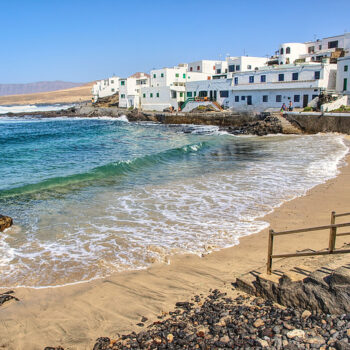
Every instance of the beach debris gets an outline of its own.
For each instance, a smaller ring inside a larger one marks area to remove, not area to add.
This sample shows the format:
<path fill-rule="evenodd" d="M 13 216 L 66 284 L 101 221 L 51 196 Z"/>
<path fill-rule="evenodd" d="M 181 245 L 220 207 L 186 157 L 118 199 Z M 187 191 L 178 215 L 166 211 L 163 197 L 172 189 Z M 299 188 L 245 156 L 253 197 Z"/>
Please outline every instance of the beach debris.
<path fill-rule="evenodd" d="M 13 223 L 13 219 L 11 217 L 2 215 L 0 213 L 0 232 L 4 231 L 5 229 L 11 227 Z"/>
<path fill-rule="evenodd" d="M 0 306 L 6 302 L 13 299 L 17 301 L 19 301 L 20 300 L 11 294 L 14 294 L 14 291 L 10 290 L 12 291 L 8 291 L 4 293 L 0 294 Z"/>
<path fill-rule="evenodd" d="M 45 347 L 44 350 L 63 350 L 65 349 L 60 346 L 57 347 Z"/>
<path fill-rule="evenodd" d="M 177 303 L 174 311 L 170 311 L 168 317 L 157 321 L 141 331 L 123 335 L 113 345 L 108 338 L 98 338 L 93 350 L 116 349 L 240 349 L 250 348 L 255 349 L 307 349 L 312 348 L 323 349 L 350 349 L 350 314 L 335 315 L 323 314 L 309 315 L 303 314 L 303 310 L 287 307 L 282 307 L 270 301 L 250 296 L 241 295 L 233 299 L 218 290 L 214 290 L 207 296 L 195 296 L 190 303 L 183 301 Z"/>

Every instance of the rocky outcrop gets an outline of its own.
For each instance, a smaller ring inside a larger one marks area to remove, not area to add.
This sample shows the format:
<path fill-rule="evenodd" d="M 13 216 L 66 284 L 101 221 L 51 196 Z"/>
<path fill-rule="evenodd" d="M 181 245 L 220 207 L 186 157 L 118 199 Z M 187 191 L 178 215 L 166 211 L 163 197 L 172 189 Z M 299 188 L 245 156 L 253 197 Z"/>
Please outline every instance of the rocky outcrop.
<path fill-rule="evenodd" d="M 310 310 L 317 313 L 322 313 L 338 315 L 350 312 L 350 269 L 346 267 L 341 267 L 326 275 L 324 271 L 318 270 L 312 273 L 307 277 L 301 280 L 293 280 L 292 276 L 287 273 L 282 275 L 277 282 L 265 274 L 257 275 L 254 280 L 247 283 L 244 278 L 237 278 L 236 285 L 241 289 L 250 293 L 276 302 L 282 305 L 287 306 Z"/>
<path fill-rule="evenodd" d="M 0 215 L 0 232 L 4 231 L 7 228 L 11 226 L 12 226 L 13 222 L 12 218 L 7 216 Z"/>

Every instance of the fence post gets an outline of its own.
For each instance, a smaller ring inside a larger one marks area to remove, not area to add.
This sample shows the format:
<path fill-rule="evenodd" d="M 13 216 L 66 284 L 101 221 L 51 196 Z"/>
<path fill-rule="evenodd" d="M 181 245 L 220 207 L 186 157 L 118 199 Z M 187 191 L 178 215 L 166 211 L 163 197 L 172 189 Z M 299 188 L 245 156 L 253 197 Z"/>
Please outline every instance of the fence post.
<path fill-rule="evenodd" d="M 336 231 L 336 227 L 331 227 L 330 230 L 329 245 L 329 249 L 328 249 L 330 254 L 333 253 L 334 249 L 335 249 Z M 331 225 L 334 225 L 335 223 L 335 211 L 332 211 L 331 216 Z"/>
<path fill-rule="evenodd" d="M 269 231 L 268 245 L 268 249 L 267 266 L 267 274 L 269 275 L 271 274 L 272 264 L 272 258 L 271 258 L 273 250 L 273 234 L 274 232 L 271 228 Z"/>

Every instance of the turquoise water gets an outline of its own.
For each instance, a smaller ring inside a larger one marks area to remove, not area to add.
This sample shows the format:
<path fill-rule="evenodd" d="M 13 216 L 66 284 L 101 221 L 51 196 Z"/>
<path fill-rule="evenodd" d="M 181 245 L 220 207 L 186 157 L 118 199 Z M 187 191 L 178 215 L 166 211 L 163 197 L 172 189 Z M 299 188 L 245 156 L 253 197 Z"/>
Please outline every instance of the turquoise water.
<path fill-rule="evenodd" d="M 122 119 L 18 119 L 2 117 L 0 121 L 0 213 L 14 217 L 15 225 L 0 236 L 0 286 L 51 286 L 78 282 L 105 276 L 122 270 L 143 268 L 155 261 L 170 262 L 172 254 L 188 252 L 198 254 L 238 243 L 239 237 L 259 231 L 268 224 L 258 219 L 286 200 L 305 194 L 306 190 L 336 175 L 347 149 L 340 135 L 237 137 L 220 132 L 214 127 L 167 126 L 155 124 L 131 124 Z"/>

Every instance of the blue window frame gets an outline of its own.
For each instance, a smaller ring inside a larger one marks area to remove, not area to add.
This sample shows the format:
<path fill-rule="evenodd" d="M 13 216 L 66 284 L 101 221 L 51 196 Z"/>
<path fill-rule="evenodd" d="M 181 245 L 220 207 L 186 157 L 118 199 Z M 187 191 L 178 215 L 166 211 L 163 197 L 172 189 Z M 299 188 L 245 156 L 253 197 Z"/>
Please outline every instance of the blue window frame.
<path fill-rule="evenodd" d="M 249 76 L 249 83 L 254 83 L 254 76 Z"/>
<path fill-rule="evenodd" d="M 284 74 L 282 73 L 278 75 L 278 81 L 284 81 Z"/>
<path fill-rule="evenodd" d="M 298 73 L 293 73 L 292 75 L 292 79 L 293 81 L 297 81 L 298 79 Z"/>
<path fill-rule="evenodd" d="M 262 75 L 260 76 L 260 80 L 263 84 L 263 82 L 266 82 L 266 75 Z"/>
<path fill-rule="evenodd" d="M 315 80 L 319 80 L 320 78 L 320 71 L 315 71 L 315 72 L 314 76 Z"/>
<path fill-rule="evenodd" d="M 234 80 L 234 84 L 237 85 L 238 85 L 238 77 L 235 77 Z"/>
<path fill-rule="evenodd" d="M 235 96 L 235 102 L 239 102 L 239 96 Z"/>

